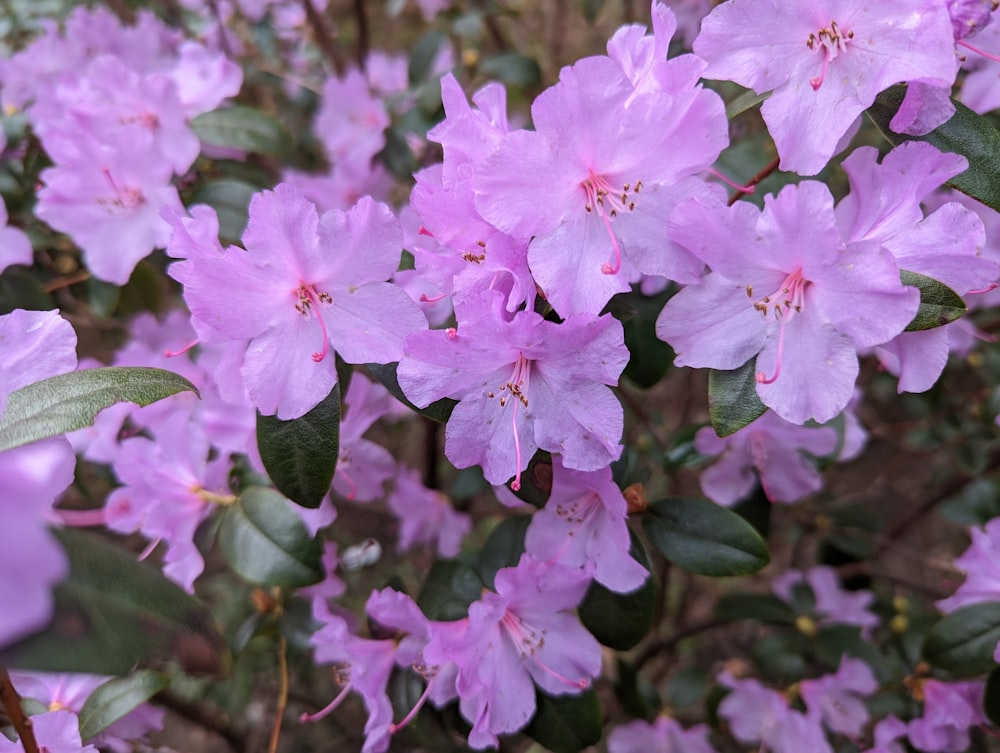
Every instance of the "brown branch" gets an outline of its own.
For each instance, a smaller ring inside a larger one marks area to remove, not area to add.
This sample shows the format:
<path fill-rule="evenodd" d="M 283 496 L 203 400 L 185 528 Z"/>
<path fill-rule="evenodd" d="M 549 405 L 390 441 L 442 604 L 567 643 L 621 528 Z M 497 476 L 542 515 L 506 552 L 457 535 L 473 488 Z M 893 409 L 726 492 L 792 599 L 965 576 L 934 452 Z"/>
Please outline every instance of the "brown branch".
<path fill-rule="evenodd" d="M 778 168 L 780 157 L 775 157 L 771 162 L 749 180 L 745 187 L 753 187 L 772 174 Z M 748 191 L 739 190 L 729 199 L 728 206 L 732 206 L 738 200 L 749 193 Z"/>
<path fill-rule="evenodd" d="M 280 635 L 278 646 L 279 691 L 275 721 L 268 748 L 268 753 L 276 753 L 289 694 L 289 680 L 287 660 L 287 645 L 285 637 Z"/>
<path fill-rule="evenodd" d="M 0 667 L 0 700 L 11 720 L 25 753 L 41 753 L 34 733 L 32 721 L 24 713 L 21 707 L 21 699 L 14 686 L 7 669 Z"/>
<path fill-rule="evenodd" d="M 356 56 L 358 63 L 363 71 L 366 67 L 366 61 L 368 54 L 370 41 L 369 24 L 365 6 L 366 0 L 354 0 L 354 13 L 357 25 L 357 32 L 358 36 Z"/>
<path fill-rule="evenodd" d="M 637 671 L 659 653 L 672 651 L 678 643 L 697 634 L 732 624 L 730 620 L 711 619 L 678 631 L 669 637 L 657 640 L 646 646 L 636 657 L 634 665 Z"/>
<path fill-rule="evenodd" d="M 244 753 L 248 748 L 248 740 L 246 734 L 235 727 L 224 714 L 214 713 L 201 705 L 169 692 L 161 692 L 155 696 L 155 702 L 185 719 L 223 738 L 235 753 Z"/>
<path fill-rule="evenodd" d="M 312 0 L 302 0 L 307 19 L 312 28 L 316 41 L 336 75 L 340 76 L 344 74 L 345 66 L 339 54 L 335 42 L 323 16 L 319 13 L 313 5 Z"/>
<path fill-rule="evenodd" d="M 51 293 L 55 291 L 90 279 L 91 275 L 89 271 L 83 270 L 73 275 L 66 277 L 53 280 L 47 283 L 43 286 L 43 290 L 47 293 Z"/>

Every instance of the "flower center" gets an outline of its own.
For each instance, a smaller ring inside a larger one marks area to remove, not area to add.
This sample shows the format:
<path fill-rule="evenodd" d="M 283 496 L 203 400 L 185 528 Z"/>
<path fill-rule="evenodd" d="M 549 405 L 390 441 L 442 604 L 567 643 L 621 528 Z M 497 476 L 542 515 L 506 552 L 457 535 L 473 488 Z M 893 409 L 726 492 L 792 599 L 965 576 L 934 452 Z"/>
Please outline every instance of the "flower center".
<path fill-rule="evenodd" d="M 847 43 L 854 38 L 854 31 L 842 31 L 836 21 L 831 21 L 829 25 L 820 29 L 816 32 L 809 35 L 806 44 L 809 49 L 819 51 L 824 55 L 820 75 L 810 79 L 810 85 L 814 90 L 818 90 L 824 82 L 829 63 L 840 54 L 848 49 Z"/>
<path fill-rule="evenodd" d="M 110 185 L 113 194 L 109 196 L 98 196 L 95 201 L 110 214 L 116 214 L 133 211 L 146 201 L 141 189 L 125 186 L 119 186 L 112 176 L 108 168 L 103 168 L 102 172 Z"/>
<path fill-rule="evenodd" d="M 802 312 L 805 302 L 805 292 L 810 283 L 803 276 L 800 268 L 787 275 L 779 287 L 772 293 L 754 302 L 753 307 L 765 317 L 773 312 L 774 317 L 780 321 L 780 326 L 777 359 L 774 374 L 769 378 L 762 372 L 756 373 L 756 382 L 764 384 L 772 384 L 780 374 L 786 325 L 798 314 Z M 747 286 L 746 291 L 749 298 L 753 298 L 752 286 Z"/>
<path fill-rule="evenodd" d="M 546 630 L 533 627 L 526 623 L 524 619 L 508 609 L 501 620 L 501 625 L 512 642 L 522 660 L 531 658 L 539 668 L 551 676 L 574 688 L 587 688 L 590 684 L 589 679 L 585 678 L 573 680 L 564 676 L 542 662 L 535 654 L 544 646 Z"/>
<path fill-rule="evenodd" d="M 528 403 L 527 392 L 530 379 L 531 361 L 525 358 L 523 353 L 519 353 L 510 377 L 499 388 L 500 395 L 499 402 L 501 408 L 506 406 L 510 398 L 514 398 L 514 409 L 512 413 L 512 424 L 516 455 L 517 471 L 511 486 L 514 491 L 518 491 L 521 487 L 521 451 L 517 424 L 518 408 L 519 404 L 527 409 Z M 491 391 L 486 394 L 491 399 L 495 397 L 497 393 Z"/>
<path fill-rule="evenodd" d="M 315 315 L 320 324 L 323 338 L 322 350 L 312 354 L 312 360 L 318 363 L 325 359 L 329 349 L 329 338 L 324 319 L 319 309 L 319 303 L 332 304 L 332 297 L 327 293 L 319 290 L 313 285 L 300 281 L 299 287 L 292 292 L 296 299 L 295 309 L 302 315 L 308 317 L 311 311 Z"/>
<path fill-rule="evenodd" d="M 610 223 L 621 213 L 635 211 L 637 197 L 642 187 L 641 179 L 633 184 L 625 183 L 620 190 L 611 185 L 605 177 L 596 175 L 591 170 L 587 177 L 581 184 L 586 200 L 585 209 L 588 213 L 596 211 L 601 218 L 612 244 L 615 258 L 613 263 L 605 263 L 600 267 L 603 274 L 615 274 L 621 269 L 621 250 Z"/>

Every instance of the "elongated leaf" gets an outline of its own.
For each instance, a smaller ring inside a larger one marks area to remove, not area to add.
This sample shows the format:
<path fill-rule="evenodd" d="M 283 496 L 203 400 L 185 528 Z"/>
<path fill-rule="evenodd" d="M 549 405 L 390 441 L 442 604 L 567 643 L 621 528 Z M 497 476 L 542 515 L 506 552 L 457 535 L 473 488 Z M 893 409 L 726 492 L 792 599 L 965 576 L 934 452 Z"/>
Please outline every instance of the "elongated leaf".
<path fill-rule="evenodd" d="M 285 152 L 289 142 L 289 135 L 279 120 L 254 108 L 238 105 L 225 108 L 210 111 L 197 116 L 191 121 L 192 129 L 202 142 L 215 146 L 236 149 L 241 151 L 280 156 Z"/>
<path fill-rule="evenodd" d="M 443 423 L 447 422 L 457 401 L 446 398 L 437 401 L 423 409 L 418 408 L 408 400 L 399 385 L 397 377 L 398 363 L 380 364 L 366 364 L 366 368 L 373 377 L 389 390 L 394 397 L 412 410 L 433 420 Z"/>
<path fill-rule="evenodd" d="M 948 185 L 974 198 L 1000 212 L 1000 132 L 986 119 L 959 102 L 953 100 L 956 112 L 950 120 L 929 133 L 919 137 L 895 134 L 888 125 L 902 102 L 906 89 L 902 86 L 895 86 L 879 95 L 867 113 L 887 140 L 894 146 L 908 140 L 918 139 L 929 142 L 943 152 L 957 153 L 966 157 L 970 168 L 948 181 Z"/>
<path fill-rule="evenodd" d="M 313 584 L 323 579 L 321 543 L 310 535 L 299 517 L 281 494 L 269 488 L 257 486 L 244 490 L 237 502 L 226 509 L 219 528 L 218 541 L 222 554 L 233 570 L 250 582 L 268 585 L 295 587 Z"/>
<path fill-rule="evenodd" d="M 763 94 L 758 94 L 751 90 L 747 90 L 731 101 L 726 107 L 726 116 L 727 120 L 731 120 L 744 112 L 758 106 L 772 95 L 770 91 Z"/>
<path fill-rule="evenodd" d="M 920 291 L 920 304 L 914 319 L 906 326 L 905 331 L 918 331 L 931 329 L 945 325 L 958 319 L 966 313 L 967 307 L 960 295 L 942 283 L 929 277 L 901 269 L 900 276 L 904 285 L 915 287 Z"/>
<path fill-rule="evenodd" d="M 106 367 L 73 372 L 49 378 L 27 386 L 10 394 L 6 410 L 0 417 L 0 451 L 90 426 L 99 412 L 110 405 L 121 402 L 130 402 L 144 406 L 183 391 L 197 392 L 196 388 L 183 377 L 162 369 L 142 367 Z"/>
<path fill-rule="evenodd" d="M 650 575 L 636 591 L 623 594 L 613 592 L 596 582 L 591 585 L 578 610 L 582 622 L 589 632 L 603 645 L 622 651 L 632 648 L 649 633 L 652 626 L 656 602 L 655 580 Z M 650 559 L 638 537 L 630 530 L 630 555 L 645 566 L 648 571 L 652 570 Z"/>
<path fill-rule="evenodd" d="M 150 670 L 139 670 L 125 677 L 114 678 L 100 685 L 88 698 L 79 714 L 79 725 L 81 738 L 86 741 L 94 737 L 169 686 L 170 680 L 166 675 Z"/>
<path fill-rule="evenodd" d="M 624 371 L 625 376 L 642 388 L 650 388 L 659 382 L 673 363 L 674 355 L 673 349 L 665 342 L 656 336 L 655 323 L 664 306 L 676 291 L 676 286 L 671 286 L 655 296 L 649 297 L 642 295 L 636 290 L 627 297 L 636 314 L 623 323 L 625 343 L 630 353 L 630 359 Z"/>
<path fill-rule="evenodd" d="M 228 653 L 207 609 L 151 565 L 136 561 L 135 556 L 120 549 L 103 537 L 73 529 L 54 531 L 68 553 L 70 576 L 55 588 L 55 614 L 51 623 L 44 631 L 0 652 L 0 665 L 37 670 L 124 674 L 141 665 L 150 665 L 173 657 L 189 672 L 221 672 L 229 665 Z"/>
<path fill-rule="evenodd" d="M 735 576 L 756 572 L 768 563 L 769 555 L 764 541 L 752 526 L 735 513 L 708 500 L 696 498 L 668 498 L 651 504 L 643 521 L 647 537 L 656 549 L 668 559 L 689 572 L 712 576 Z"/>
<path fill-rule="evenodd" d="M 751 359 L 744 365 L 734 370 L 725 371 L 712 369 L 709 374 L 708 397 L 711 423 L 719 437 L 726 437 L 745 427 L 761 416 L 767 409 L 758 396 L 756 389 L 756 359 Z"/>
<path fill-rule="evenodd" d="M 318 508 L 329 489 L 336 469 L 339 452 L 339 431 L 341 412 L 339 387 L 335 385 L 330 394 L 306 414 L 294 420 L 284 421 L 272 416 L 257 415 L 257 442 L 262 461 L 270 477 L 280 492 L 293 501 L 307 508 Z"/>
<path fill-rule="evenodd" d="M 592 688 L 576 695 L 552 696 L 537 690 L 536 697 L 537 709 L 535 715 L 524 731 L 531 738 L 554 753 L 577 753 L 587 747 L 596 744 L 601 738 L 603 725 L 600 702 Z"/>
<path fill-rule="evenodd" d="M 923 657 L 933 665 L 961 676 L 975 675 L 992 670 L 995 665 L 993 654 L 1000 639 L 1000 602 L 987 602 L 964 607 L 946 615 L 932 627 L 924 642 Z"/>

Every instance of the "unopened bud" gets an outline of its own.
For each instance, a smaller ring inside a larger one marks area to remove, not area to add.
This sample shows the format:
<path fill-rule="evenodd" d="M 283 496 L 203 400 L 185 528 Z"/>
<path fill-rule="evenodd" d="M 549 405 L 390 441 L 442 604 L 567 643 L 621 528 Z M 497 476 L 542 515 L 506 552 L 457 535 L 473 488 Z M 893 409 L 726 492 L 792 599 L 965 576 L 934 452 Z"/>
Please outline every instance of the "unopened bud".
<path fill-rule="evenodd" d="M 900 635 L 905 633 L 909 626 L 909 618 L 904 614 L 897 614 L 890 620 L 889 625 L 890 630 L 895 634 Z"/>
<path fill-rule="evenodd" d="M 642 483 L 635 483 L 625 488 L 622 493 L 627 502 L 627 509 L 629 514 L 639 513 L 645 511 L 648 507 L 649 503 Z"/>
<path fill-rule="evenodd" d="M 795 618 L 795 626 L 797 630 L 807 637 L 814 637 L 817 631 L 817 626 L 815 621 L 810 616 L 801 615 Z"/>

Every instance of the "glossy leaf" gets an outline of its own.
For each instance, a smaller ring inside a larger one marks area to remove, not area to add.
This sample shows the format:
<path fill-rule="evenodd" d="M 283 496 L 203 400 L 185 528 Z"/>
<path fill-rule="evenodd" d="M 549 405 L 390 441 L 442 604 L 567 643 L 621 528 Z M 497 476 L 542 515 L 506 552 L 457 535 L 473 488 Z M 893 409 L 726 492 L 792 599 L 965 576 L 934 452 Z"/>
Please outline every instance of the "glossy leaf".
<path fill-rule="evenodd" d="M 323 577 L 321 543 L 311 536 L 287 499 L 273 489 L 258 486 L 245 489 L 237 502 L 227 507 L 223 514 L 218 533 L 218 541 L 221 552 L 233 570 L 250 582 L 266 585 L 293 587 L 309 585 L 320 581 Z"/>
<path fill-rule="evenodd" d="M 531 520 L 531 516 L 519 515 L 504 520 L 494 528 L 479 554 L 476 569 L 485 586 L 492 590 L 496 573 L 499 569 L 516 566 L 524 552 L 524 543 L 527 528 Z"/>
<path fill-rule="evenodd" d="M 708 396 L 710 419 L 718 437 L 726 437 L 745 427 L 761 416 L 767 409 L 758 396 L 756 389 L 756 359 L 752 359 L 735 370 L 710 370 L 709 377 Z"/>
<path fill-rule="evenodd" d="M 415 412 L 439 422 L 447 422 L 457 401 L 446 398 L 437 401 L 423 409 L 418 408 L 409 401 L 398 384 L 397 373 L 398 363 L 391 363 L 387 364 L 367 364 L 366 368 L 371 376 L 385 386 L 394 397 Z"/>
<path fill-rule="evenodd" d="M 676 287 L 672 287 L 650 298 L 637 293 L 630 294 L 629 298 L 634 309 L 634 315 L 623 323 L 625 345 L 631 354 L 623 374 L 640 387 L 650 388 L 659 382 L 673 363 L 674 355 L 673 349 L 665 342 L 656 336 L 655 323 L 664 306 L 676 291 Z"/>
<path fill-rule="evenodd" d="M 55 588 L 55 615 L 49 626 L 41 632 L 0 652 L 0 665 L 43 671 L 86 672 L 101 674 L 124 674 L 139 666 L 175 659 L 187 672 L 220 673 L 230 664 L 225 644 L 206 608 L 150 564 L 137 561 L 133 553 L 123 551 L 105 538 L 76 529 L 61 529 L 54 532 L 66 550 L 70 565 L 70 576 Z"/>
<path fill-rule="evenodd" d="M 125 677 L 114 678 L 97 687 L 87 699 L 79 714 L 80 737 L 85 741 L 94 737 L 169 686 L 170 680 L 166 675 L 150 670 L 139 670 Z"/>
<path fill-rule="evenodd" d="M 259 190 L 256 186 L 238 179 L 226 178 L 205 183 L 197 190 L 191 200 L 192 204 L 200 203 L 209 205 L 216 210 L 219 223 L 219 233 L 222 239 L 235 242 L 240 238 L 247 224 L 249 204 L 253 195 Z"/>
<path fill-rule="evenodd" d="M 697 498 L 669 498 L 651 504 L 643 520 L 645 532 L 655 548 L 668 559 L 689 572 L 712 576 L 729 576 L 744 575 L 758 571 L 768 563 L 769 555 L 764 541 L 752 526 L 737 514 L 708 500 Z"/>
<path fill-rule="evenodd" d="M 226 108 L 214 110 L 200 114 L 190 121 L 191 127 L 202 142 L 214 146 L 269 155 L 281 156 L 286 150 L 289 142 L 289 135 L 278 119 L 257 109 L 240 105 L 235 105 Z"/>
<path fill-rule="evenodd" d="M 552 482 L 552 454 L 543 450 L 538 450 L 529 462 L 528 466 L 521 475 L 521 488 L 515 491 L 512 487 L 513 479 L 507 482 L 506 486 L 510 492 L 520 499 L 538 508 L 544 507 L 551 494 Z"/>
<path fill-rule="evenodd" d="M 256 433 L 260 456 L 271 479 L 279 491 L 294 502 L 308 508 L 318 508 L 330 488 L 336 468 L 339 452 L 339 433 L 341 414 L 341 396 L 339 386 L 335 385 L 327 397 L 300 418 L 286 421 L 258 413 Z"/>
<path fill-rule="evenodd" d="M 516 52 L 503 52 L 483 59 L 479 65 L 478 73 L 489 79 L 496 79 L 510 87 L 521 89 L 529 89 L 537 85 L 541 78 L 541 71 L 539 65 L 534 59 Z"/>
<path fill-rule="evenodd" d="M 172 372 L 160 369 L 143 367 L 106 367 L 73 372 L 52 377 L 29 385 L 10 394 L 6 410 L 0 417 L 0 451 L 90 426 L 99 412 L 108 406 L 121 402 L 129 402 L 145 406 L 174 394 L 185 391 L 197 392 L 196 388 L 184 378 Z"/>
<path fill-rule="evenodd" d="M 765 101 L 771 96 L 771 92 L 767 92 L 763 94 L 758 94 L 752 90 L 746 90 L 726 105 L 725 111 L 727 120 L 731 120 L 743 113 L 757 107 Z"/>
<path fill-rule="evenodd" d="M 416 601 L 421 610 L 429 619 L 443 621 L 452 621 L 464 618 L 468 615 L 468 606 L 481 597 L 483 583 L 474 569 L 468 565 L 456 560 L 444 560 L 433 563 Z"/>
<path fill-rule="evenodd" d="M 914 319 L 906 326 L 905 331 L 918 331 L 931 329 L 945 325 L 958 319 L 966 313 L 967 307 L 960 295 L 942 283 L 929 277 L 901 269 L 900 276 L 904 285 L 915 287 L 920 291 L 920 304 Z"/>
<path fill-rule="evenodd" d="M 994 667 L 993 653 L 1000 639 L 1000 602 L 987 602 L 964 607 L 946 615 L 932 627 L 924 642 L 923 657 L 933 665 L 951 672 L 959 676 L 969 676 L 991 671 Z"/>
<path fill-rule="evenodd" d="M 595 582 L 590 587 L 578 609 L 580 619 L 589 632 L 603 645 L 621 651 L 629 650 L 638 643 L 651 631 L 656 603 L 656 591 L 654 578 L 650 575 L 637 590 L 623 594 L 614 592 Z M 652 570 L 651 562 L 640 540 L 630 531 L 630 554 L 648 570 Z"/>
<path fill-rule="evenodd" d="M 869 116 L 887 140 L 894 146 L 909 140 L 919 139 L 930 143 L 943 152 L 957 153 L 965 156 L 969 163 L 967 170 L 948 181 L 947 185 L 961 191 L 1000 212 L 1000 134 L 988 119 L 979 115 L 961 103 L 953 100 L 956 112 L 950 120 L 927 134 L 918 137 L 893 133 L 889 126 L 905 95 L 905 86 L 895 86 L 879 95 L 868 112 Z"/>
<path fill-rule="evenodd" d="M 991 671 L 986 681 L 983 697 L 983 710 L 987 718 L 995 725 L 1000 724 L 1000 666 Z"/>
<path fill-rule="evenodd" d="M 554 753 L 577 753 L 587 747 L 595 744 L 601 739 L 603 723 L 600 704 L 594 689 L 589 689 L 581 693 L 574 695 L 552 696 L 540 691 L 536 691 L 537 705 L 536 714 L 524 731 L 531 738 Z"/>
<path fill-rule="evenodd" d="M 775 596 L 767 594 L 729 593 L 721 597 L 715 605 L 715 615 L 720 619 L 736 622 L 748 619 L 754 619 L 767 624 L 791 625 L 795 623 L 795 614 L 792 608 L 784 601 Z"/>

